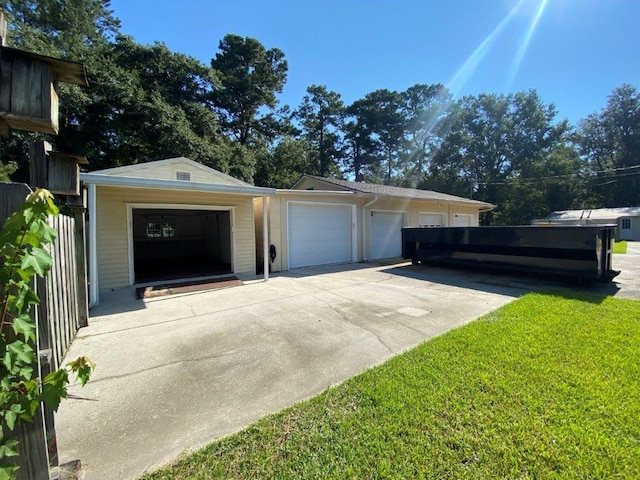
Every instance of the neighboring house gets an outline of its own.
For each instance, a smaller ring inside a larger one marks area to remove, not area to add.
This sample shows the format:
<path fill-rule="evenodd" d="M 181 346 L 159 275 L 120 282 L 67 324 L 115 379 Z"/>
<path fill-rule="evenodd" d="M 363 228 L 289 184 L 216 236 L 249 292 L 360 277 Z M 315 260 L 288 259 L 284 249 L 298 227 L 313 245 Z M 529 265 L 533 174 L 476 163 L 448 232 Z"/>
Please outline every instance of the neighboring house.
<path fill-rule="evenodd" d="M 100 292 L 140 283 L 196 276 L 207 276 L 221 274 L 256 275 L 256 252 L 253 198 L 274 195 L 276 189 L 255 187 L 184 157 L 170 159 L 80 174 L 82 180 L 89 188 L 89 280 L 91 305 L 98 302 Z"/>
<path fill-rule="evenodd" d="M 541 219 L 533 220 L 532 224 L 537 225 L 579 225 L 612 224 L 617 225 L 616 240 L 640 240 L 640 207 L 622 207 L 620 208 L 608 208 L 558 211 L 552 212 L 548 217 Z"/>
<path fill-rule="evenodd" d="M 401 256 L 401 230 L 402 226 L 478 226 L 480 212 L 491 210 L 494 206 L 487 203 L 431 191 L 356 182 L 305 175 L 291 189 L 277 190 L 275 197 L 269 197 L 270 238 L 268 242 L 276 247 L 277 257 L 270 265 L 274 272 L 298 267 L 328 264 L 346 263 Z M 256 203 L 257 211 L 261 208 L 259 199 Z M 259 238 L 263 234 L 258 230 Z"/>
<path fill-rule="evenodd" d="M 307 266 L 357 262 L 366 260 L 401 256 L 401 227 L 412 225 L 437 226 L 478 226 L 479 213 L 494 208 L 491 204 L 430 191 L 385 186 L 308 176 L 302 177 L 291 189 L 281 190 L 253 186 L 184 157 L 180 157 L 81 174 L 81 179 L 88 188 L 89 224 L 89 268 L 90 300 L 92 305 L 99 301 L 99 293 L 132 285 L 191 277 L 229 274 L 254 277 L 258 271 L 278 271 Z M 270 246 L 275 250 L 275 258 L 271 263 Z"/>

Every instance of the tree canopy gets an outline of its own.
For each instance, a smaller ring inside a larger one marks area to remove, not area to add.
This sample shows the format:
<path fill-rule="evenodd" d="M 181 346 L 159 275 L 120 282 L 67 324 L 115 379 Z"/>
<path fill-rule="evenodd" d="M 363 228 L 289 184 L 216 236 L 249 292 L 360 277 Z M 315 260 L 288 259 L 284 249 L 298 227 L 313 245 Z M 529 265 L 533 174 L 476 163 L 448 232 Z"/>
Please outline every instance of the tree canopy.
<path fill-rule="evenodd" d="M 554 104 L 544 102 L 535 90 L 510 94 L 478 94 L 456 99 L 440 84 L 415 84 L 400 92 L 379 88 L 346 105 L 339 93 L 319 84 L 310 85 L 299 106 L 280 105 L 279 95 L 286 86 L 288 63 L 281 49 L 265 46 L 257 39 L 230 34 L 221 39 L 209 65 L 160 43 L 145 46 L 120 33 L 120 23 L 106 0 L 9 0 L 0 6 L 9 20 L 9 43 L 24 49 L 85 63 L 89 88 L 60 84 L 60 134 L 49 139 L 59 150 L 88 156 L 92 170 L 183 155 L 249 182 L 272 187 L 288 187 L 304 173 L 400 186 L 425 188 L 490 202 L 497 208 L 482 221 L 495 224 L 523 224 L 557 209 L 608 206 L 640 205 L 640 95 L 635 86 L 624 84 L 612 91 L 603 109 L 584 118 L 575 127 L 558 117 Z M 0 143 L 0 178 L 26 181 L 28 144 L 35 135 L 14 131 Z"/>

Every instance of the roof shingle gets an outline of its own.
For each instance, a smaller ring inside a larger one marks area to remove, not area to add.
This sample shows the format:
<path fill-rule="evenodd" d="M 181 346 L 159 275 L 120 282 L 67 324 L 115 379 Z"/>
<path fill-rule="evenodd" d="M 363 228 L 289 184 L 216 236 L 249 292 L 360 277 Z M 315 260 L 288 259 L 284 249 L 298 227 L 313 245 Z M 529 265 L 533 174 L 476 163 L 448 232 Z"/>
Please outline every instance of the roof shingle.
<path fill-rule="evenodd" d="M 456 196 L 433 191 L 374 184 L 362 182 L 356 182 L 310 175 L 306 175 L 302 178 L 311 178 L 332 185 L 340 186 L 355 192 L 363 193 L 396 198 L 419 199 L 461 203 L 483 207 L 491 208 L 495 205 L 488 203 Z"/>

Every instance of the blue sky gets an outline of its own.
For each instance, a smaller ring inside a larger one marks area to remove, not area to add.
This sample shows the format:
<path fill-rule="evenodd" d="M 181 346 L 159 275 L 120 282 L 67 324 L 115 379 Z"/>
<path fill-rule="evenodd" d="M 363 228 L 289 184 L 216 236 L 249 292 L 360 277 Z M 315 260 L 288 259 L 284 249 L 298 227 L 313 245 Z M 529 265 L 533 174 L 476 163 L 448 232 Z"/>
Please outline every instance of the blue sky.
<path fill-rule="evenodd" d="M 345 0 L 341 1 L 247 0 L 180 1 L 156 0 L 111 0 L 111 6 L 122 23 L 121 31 L 146 45 L 160 40 L 171 49 L 193 56 L 208 65 L 217 52 L 220 39 L 228 32 L 255 38 L 268 48 L 277 47 L 283 51 L 289 65 L 288 81 L 279 100 L 297 108 L 309 84 L 322 84 L 339 93 L 348 104 L 379 88 L 402 90 L 417 83 L 441 83 L 449 86 L 457 98 L 465 94 L 504 93 L 536 89 L 545 103 L 555 103 L 560 117 L 575 123 L 588 114 L 602 110 L 612 89 L 626 82 L 640 89 L 640 0 Z"/>

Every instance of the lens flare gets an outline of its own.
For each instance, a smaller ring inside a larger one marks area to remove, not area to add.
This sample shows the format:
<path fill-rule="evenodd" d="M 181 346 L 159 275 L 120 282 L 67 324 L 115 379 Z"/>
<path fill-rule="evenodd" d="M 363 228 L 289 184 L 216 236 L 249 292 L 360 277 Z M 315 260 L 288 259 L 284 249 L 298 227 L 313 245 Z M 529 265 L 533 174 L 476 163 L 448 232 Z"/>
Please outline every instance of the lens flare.
<path fill-rule="evenodd" d="M 511 85 L 515 77 L 530 43 L 534 32 L 549 0 L 541 0 L 536 13 L 531 22 L 523 37 L 519 48 L 509 70 L 508 85 Z"/>
<path fill-rule="evenodd" d="M 456 96 L 464 87 L 481 62 L 490 50 L 497 38 L 511 21 L 526 2 L 528 0 L 519 0 L 518 2 L 501 21 L 487 36 L 467 59 L 454 75 L 450 81 L 446 85 L 450 92 Z"/>

